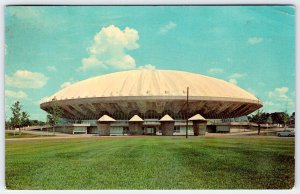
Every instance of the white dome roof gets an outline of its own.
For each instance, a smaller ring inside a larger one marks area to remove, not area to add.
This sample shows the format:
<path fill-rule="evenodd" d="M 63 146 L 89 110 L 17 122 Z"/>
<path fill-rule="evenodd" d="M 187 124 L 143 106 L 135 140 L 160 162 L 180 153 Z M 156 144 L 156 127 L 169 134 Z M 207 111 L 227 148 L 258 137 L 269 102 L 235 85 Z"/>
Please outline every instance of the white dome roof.
<path fill-rule="evenodd" d="M 112 73 L 91 78 L 75 83 L 61 90 L 50 97 L 45 101 L 50 101 L 54 96 L 58 100 L 62 100 L 76 98 L 114 97 L 145 97 L 153 96 L 168 97 L 174 96 L 178 97 L 182 97 L 186 96 L 186 88 L 189 87 L 189 96 L 193 97 L 213 97 L 241 99 L 253 101 L 258 101 L 257 98 L 248 92 L 231 83 L 218 79 L 198 74 L 172 70 L 135 70 Z"/>

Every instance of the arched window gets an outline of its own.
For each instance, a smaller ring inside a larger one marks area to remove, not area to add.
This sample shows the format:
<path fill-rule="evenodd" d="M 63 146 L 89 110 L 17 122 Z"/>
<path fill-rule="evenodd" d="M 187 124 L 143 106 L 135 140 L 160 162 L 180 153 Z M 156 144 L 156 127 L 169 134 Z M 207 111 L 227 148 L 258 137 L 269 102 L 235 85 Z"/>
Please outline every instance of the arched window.
<path fill-rule="evenodd" d="M 149 110 L 145 112 L 145 119 L 159 119 L 159 114 L 154 110 Z"/>
<path fill-rule="evenodd" d="M 121 111 L 117 111 L 113 113 L 112 117 L 117 120 L 125 120 L 125 113 Z"/>
<path fill-rule="evenodd" d="M 132 118 L 134 115 L 138 115 L 139 117 L 143 118 L 144 114 L 143 116 L 138 110 L 134 110 L 130 112 L 129 112 L 128 116 L 128 120 Z"/>
<path fill-rule="evenodd" d="M 106 111 L 100 111 L 97 119 L 101 118 L 104 114 L 105 115 L 112 116 Z"/>
<path fill-rule="evenodd" d="M 179 112 L 178 113 L 178 118 L 181 120 L 185 120 L 186 118 L 186 111 L 181 111 Z"/>
<path fill-rule="evenodd" d="M 164 110 L 166 111 L 163 111 L 160 118 L 166 115 L 167 114 L 174 119 L 175 119 L 175 113 L 173 111 L 169 110 Z"/>

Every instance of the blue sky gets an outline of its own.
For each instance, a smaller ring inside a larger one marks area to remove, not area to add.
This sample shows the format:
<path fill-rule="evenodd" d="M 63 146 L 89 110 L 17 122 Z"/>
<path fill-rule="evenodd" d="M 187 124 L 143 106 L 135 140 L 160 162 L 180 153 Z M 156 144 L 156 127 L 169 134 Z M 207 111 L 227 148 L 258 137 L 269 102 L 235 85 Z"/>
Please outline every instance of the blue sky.
<path fill-rule="evenodd" d="M 6 46 L 5 65 L 5 108 L 6 118 L 10 117 L 11 113 L 9 108 L 14 101 L 19 100 L 32 119 L 46 120 L 46 113 L 39 108 L 39 103 L 42 98 L 49 96 L 69 84 L 94 76 L 114 72 L 140 68 L 172 69 L 193 72 L 215 77 L 231 82 L 250 92 L 260 99 L 264 104 L 263 110 L 267 112 L 282 111 L 295 112 L 295 44 L 294 7 L 288 6 L 118 6 L 25 6 L 8 6 L 5 10 L 5 42 Z"/>

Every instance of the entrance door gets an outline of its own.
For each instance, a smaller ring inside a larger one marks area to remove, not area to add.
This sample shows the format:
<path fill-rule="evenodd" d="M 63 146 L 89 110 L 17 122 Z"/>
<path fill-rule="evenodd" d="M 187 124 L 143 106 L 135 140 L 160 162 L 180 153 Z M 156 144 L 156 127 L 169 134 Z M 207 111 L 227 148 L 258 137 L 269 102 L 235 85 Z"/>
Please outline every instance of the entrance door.
<path fill-rule="evenodd" d="M 148 127 L 144 127 L 144 134 L 147 135 L 156 135 L 156 127 L 154 126 L 146 126 Z"/>

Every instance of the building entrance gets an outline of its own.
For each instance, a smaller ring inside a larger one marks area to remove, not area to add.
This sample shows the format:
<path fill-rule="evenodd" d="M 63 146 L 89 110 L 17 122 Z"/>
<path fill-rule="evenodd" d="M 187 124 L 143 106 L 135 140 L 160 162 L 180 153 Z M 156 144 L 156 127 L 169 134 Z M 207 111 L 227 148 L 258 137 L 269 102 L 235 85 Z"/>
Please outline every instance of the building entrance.
<path fill-rule="evenodd" d="M 144 127 L 144 135 L 156 135 L 156 127 L 154 126 L 146 126 L 148 127 Z"/>

